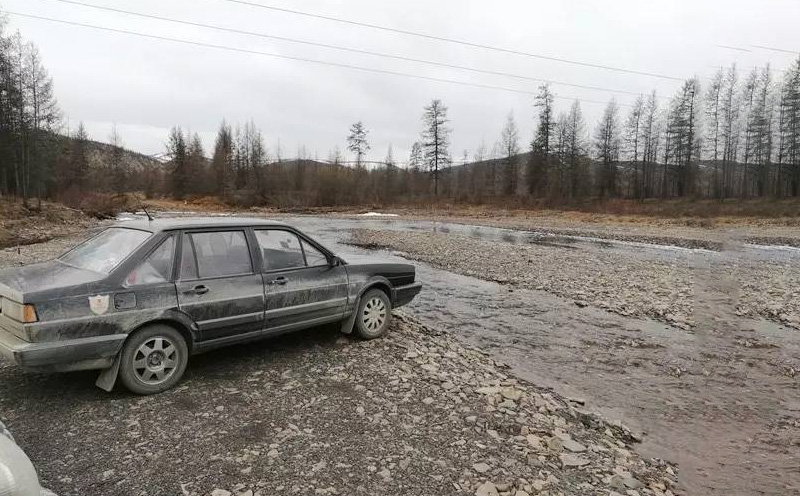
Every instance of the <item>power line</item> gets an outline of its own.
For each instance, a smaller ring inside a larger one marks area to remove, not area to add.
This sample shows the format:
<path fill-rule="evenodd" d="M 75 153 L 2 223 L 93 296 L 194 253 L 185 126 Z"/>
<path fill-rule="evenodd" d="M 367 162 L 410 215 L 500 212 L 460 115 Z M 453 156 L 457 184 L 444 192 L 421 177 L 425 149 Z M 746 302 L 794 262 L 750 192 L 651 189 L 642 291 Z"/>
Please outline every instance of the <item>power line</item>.
<path fill-rule="evenodd" d="M 506 72 L 489 70 L 397 55 L 303 40 L 273 35 L 261 32 L 256 32 L 172 18 L 86 3 L 70 0 L 42 0 L 45 1 L 58 2 L 92 8 L 100 10 L 162 21 L 232 33 L 276 40 L 354 53 L 437 66 L 483 74 L 507 77 L 522 80 L 539 82 L 584 89 L 637 96 L 641 95 L 641 92 L 637 92 L 564 82 L 515 74 Z"/>
<path fill-rule="evenodd" d="M 738 47 L 734 46 L 719 44 L 715 45 L 720 48 L 736 51 L 743 52 L 751 52 L 752 50 L 745 48 Z"/>
<path fill-rule="evenodd" d="M 124 34 L 162 41 L 166 41 L 183 44 L 234 52 L 238 52 L 275 58 L 309 63 L 381 74 L 406 77 L 429 81 L 440 82 L 487 89 L 491 89 L 536 96 L 536 92 L 507 87 L 468 82 L 450 79 L 438 78 L 408 73 L 366 67 L 354 65 L 292 56 L 215 44 L 187 40 L 143 33 L 65 20 L 30 14 L 8 11 L 4 11 L 10 15 L 34 19 L 115 33 Z M 604 105 L 608 102 L 567 97 L 555 95 L 556 98 Z M 630 106 L 624 104 L 619 105 Z"/>
<path fill-rule="evenodd" d="M 390 32 L 454 44 L 528 57 L 574 65 L 617 72 L 677 81 L 683 81 L 683 78 L 642 71 L 621 68 L 599 64 L 571 60 L 558 57 L 543 55 L 495 46 L 476 43 L 458 39 L 450 38 L 412 31 L 405 30 L 329 16 L 273 6 L 242 0 L 219 0 L 227 2 L 303 16 Z"/>
<path fill-rule="evenodd" d="M 791 54 L 796 55 L 800 55 L 800 50 L 791 50 L 779 48 L 765 46 L 757 45 L 751 45 L 752 47 L 760 49 L 778 52 Z"/>

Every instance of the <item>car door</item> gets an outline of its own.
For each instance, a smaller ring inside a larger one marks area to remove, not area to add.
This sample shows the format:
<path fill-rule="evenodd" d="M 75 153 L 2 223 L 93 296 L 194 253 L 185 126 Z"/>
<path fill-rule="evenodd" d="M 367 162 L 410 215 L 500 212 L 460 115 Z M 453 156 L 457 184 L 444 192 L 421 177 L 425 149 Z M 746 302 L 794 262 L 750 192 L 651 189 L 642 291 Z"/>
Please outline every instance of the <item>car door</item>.
<path fill-rule="evenodd" d="M 173 277 L 175 258 L 175 248 L 177 235 L 170 233 L 153 249 L 149 252 L 139 264 L 127 274 L 122 285 L 124 289 L 114 293 L 113 298 L 114 310 L 118 312 L 125 311 L 142 314 L 156 314 L 165 310 L 174 309 L 176 305 L 176 288 L 173 282 Z"/>
<path fill-rule="evenodd" d="M 262 267 L 266 298 L 266 332 L 272 334 L 284 332 L 339 320 L 343 317 L 347 299 L 347 274 L 344 266 L 337 264 L 331 265 L 326 254 L 311 241 L 288 229 L 273 228 L 275 229 L 255 229 L 255 238 L 261 251 Z"/>
<path fill-rule="evenodd" d="M 182 234 L 179 278 L 176 284 L 180 309 L 191 317 L 198 326 L 201 341 L 229 338 L 233 340 L 258 334 L 263 330 L 264 318 L 264 297 L 263 280 L 259 271 L 254 269 L 253 256 L 245 229 L 186 231 Z"/>

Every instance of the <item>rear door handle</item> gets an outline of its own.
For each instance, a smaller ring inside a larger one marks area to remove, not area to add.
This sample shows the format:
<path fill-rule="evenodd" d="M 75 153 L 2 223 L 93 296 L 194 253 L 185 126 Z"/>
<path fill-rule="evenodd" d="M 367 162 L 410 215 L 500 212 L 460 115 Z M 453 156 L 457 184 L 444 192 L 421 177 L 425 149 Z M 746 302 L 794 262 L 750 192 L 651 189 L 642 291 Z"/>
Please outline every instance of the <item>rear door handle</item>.
<path fill-rule="evenodd" d="M 205 294 L 209 292 L 209 288 L 207 286 L 203 285 L 198 285 L 193 288 L 183 292 L 186 294 L 192 294 L 201 295 Z"/>
<path fill-rule="evenodd" d="M 288 280 L 285 276 L 280 276 L 270 281 L 270 284 L 275 284 L 282 285 L 287 284 Z"/>

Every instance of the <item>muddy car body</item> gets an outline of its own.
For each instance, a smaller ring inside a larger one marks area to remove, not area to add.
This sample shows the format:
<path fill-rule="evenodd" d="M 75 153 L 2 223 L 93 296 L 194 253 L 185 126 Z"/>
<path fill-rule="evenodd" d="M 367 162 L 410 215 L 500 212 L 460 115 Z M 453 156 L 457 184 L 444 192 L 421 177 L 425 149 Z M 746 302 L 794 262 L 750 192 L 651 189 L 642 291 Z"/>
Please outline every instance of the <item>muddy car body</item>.
<path fill-rule="evenodd" d="M 175 384 L 186 365 L 183 357 L 228 345 L 339 321 L 344 332 L 353 331 L 365 338 L 379 337 L 387 329 L 392 309 L 410 302 L 420 290 L 413 265 L 392 263 L 350 264 L 290 225 L 267 220 L 236 218 L 184 218 L 128 221 L 111 226 L 54 260 L 0 271 L 0 353 L 28 371 L 45 372 L 103 369 L 97 385 L 110 391 L 119 373 L 127 388 L 143 394 L 161 391 Z"/>

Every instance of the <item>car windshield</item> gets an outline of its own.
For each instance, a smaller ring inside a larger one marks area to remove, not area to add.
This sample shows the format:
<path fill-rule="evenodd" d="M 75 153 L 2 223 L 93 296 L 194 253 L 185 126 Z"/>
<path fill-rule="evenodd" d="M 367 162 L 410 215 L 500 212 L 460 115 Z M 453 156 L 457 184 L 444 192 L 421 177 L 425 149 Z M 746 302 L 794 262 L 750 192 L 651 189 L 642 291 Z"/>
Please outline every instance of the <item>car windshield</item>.
<path fill-rule="evenodd" d="M 117 265 L 134 251 L 147 239 L 151 236 L 150 232 L 125 228 L 109 228 L 79 245 L 63 255 L 58 259 L 67 264 L 76 267 L 106 274 L 110 273 Z"/>

